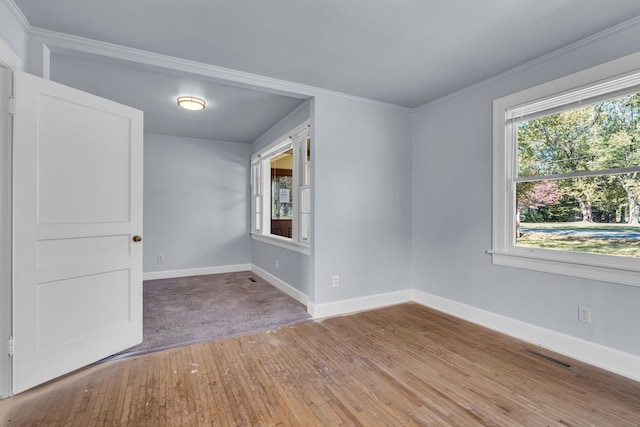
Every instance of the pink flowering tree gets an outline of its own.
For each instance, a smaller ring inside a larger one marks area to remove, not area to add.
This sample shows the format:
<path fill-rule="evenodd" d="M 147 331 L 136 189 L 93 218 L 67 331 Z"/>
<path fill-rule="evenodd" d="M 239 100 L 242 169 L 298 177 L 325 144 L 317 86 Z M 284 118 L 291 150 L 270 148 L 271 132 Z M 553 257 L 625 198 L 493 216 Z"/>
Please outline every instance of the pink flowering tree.
<path fill-rule="evenodd" d="M 554 181 L 542 181 L 534 184 L 530 190 L 524 193 L 522 198 L 519 202 L 519 207 L 522 208 L 537 209 L 540 207 L 547 205 L 555 205 L 559 204 L 560 200 L 565 194 L 564 192 L 560 191 L 556 182 Z"/>
<path fill-rule="evenodd" d="M 558 205 L 562 197 L 566 195 L 566 193 L 562 192 L 555 181 L 539 181 L 541 182 L 531 183 L 525 191 L 518 192 L 517 197 L 517 216 L 516 235 L 520 237 L 520 216 L 522 211 L 526 209 L 531 209 L 536 210 L 543 206 Z"/>

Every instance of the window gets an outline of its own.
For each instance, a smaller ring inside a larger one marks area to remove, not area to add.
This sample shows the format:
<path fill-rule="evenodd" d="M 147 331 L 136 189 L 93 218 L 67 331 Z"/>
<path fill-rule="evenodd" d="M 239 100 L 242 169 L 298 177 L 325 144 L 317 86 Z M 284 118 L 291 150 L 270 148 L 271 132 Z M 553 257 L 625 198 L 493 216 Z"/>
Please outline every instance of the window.
<path fill-rule="evenodd" d="M 305 123 L 274 142 L 260 152 L 253 155 L 251 161 L 251 199 L 252 219 L 251 230 L 253 238 L 307 254 L 311 235 L 311 145 L 309 124 Z"/>
<path fill-rule="evenodd" d="M 494 264 L 504 265 L 640 286 L 640 139 L 640 55 L 634 55 L 545 84 L 494 101 L 493 229 L 492 256 Z"/>

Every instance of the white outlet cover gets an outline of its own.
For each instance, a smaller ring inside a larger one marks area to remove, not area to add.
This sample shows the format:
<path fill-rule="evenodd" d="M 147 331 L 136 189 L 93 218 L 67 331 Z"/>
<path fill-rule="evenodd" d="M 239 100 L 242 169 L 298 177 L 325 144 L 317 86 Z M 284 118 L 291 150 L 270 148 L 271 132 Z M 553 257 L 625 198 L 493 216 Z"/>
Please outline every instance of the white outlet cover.
<path fill-rule="evenodd" d="M 590 307 L 584 306 L 579 306 L 578 316 L 578 320 L 582 322 L 589 323 L 591 323 L 591 311 Z"/>

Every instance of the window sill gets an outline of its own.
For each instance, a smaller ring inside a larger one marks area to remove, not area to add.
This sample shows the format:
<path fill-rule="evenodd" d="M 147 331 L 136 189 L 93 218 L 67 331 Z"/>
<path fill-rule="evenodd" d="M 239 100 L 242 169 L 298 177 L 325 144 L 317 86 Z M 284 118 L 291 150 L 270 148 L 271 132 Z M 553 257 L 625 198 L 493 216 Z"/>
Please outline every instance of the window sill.
<path fill-rule="evenodd" d="M 268 236 L 260 234 L 251 233 L 251 238 L 258 241 L 275 246 L 306 255 L 310 255 L 310 249 L 309 245 L 295 242 L 290 239 L 270 235 Z"/>
<path fill-rule="evenodd" d="M 492 255 L 492 264 L 557 274 L 633 286 L 640 286 L 640 265 L 625 265 L 609 263 L 601 261 L 593 262 L 589 260 L 569 258 L 562 253 L 550 253 L 546 251 L 533 251 L 529 252 L 519 251 L 506 252 L 493 250 L 486 252 Z"/>

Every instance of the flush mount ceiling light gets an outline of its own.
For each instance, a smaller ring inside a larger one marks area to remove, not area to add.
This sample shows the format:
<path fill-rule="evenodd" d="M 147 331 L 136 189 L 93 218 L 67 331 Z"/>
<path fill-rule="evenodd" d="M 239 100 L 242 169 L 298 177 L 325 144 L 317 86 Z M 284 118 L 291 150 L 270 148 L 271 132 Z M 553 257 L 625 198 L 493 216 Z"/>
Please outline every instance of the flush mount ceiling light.
<path fill-rule="evenodd" d="M 177 105 L 188 110 L 203 110 L 206 104 L 204 100 L 196 97 L 186 96 L 182 96 L 177 98 Z"/>

